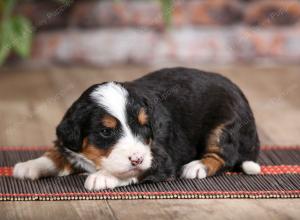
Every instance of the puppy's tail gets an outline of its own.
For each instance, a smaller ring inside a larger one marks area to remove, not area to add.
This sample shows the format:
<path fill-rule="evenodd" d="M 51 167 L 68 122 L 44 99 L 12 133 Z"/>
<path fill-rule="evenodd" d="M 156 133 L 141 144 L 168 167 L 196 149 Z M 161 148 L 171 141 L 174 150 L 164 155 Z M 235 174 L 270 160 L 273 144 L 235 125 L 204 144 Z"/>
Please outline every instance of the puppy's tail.
<path fill-rule="evenodd" d="M 244 173 L 249 174 L 247 175 L 251 175 L 260 174 L 261 170 L 261 168 L 259 164 L 253 161 L 244 161 L 241 165 L 241 167 Z"/>

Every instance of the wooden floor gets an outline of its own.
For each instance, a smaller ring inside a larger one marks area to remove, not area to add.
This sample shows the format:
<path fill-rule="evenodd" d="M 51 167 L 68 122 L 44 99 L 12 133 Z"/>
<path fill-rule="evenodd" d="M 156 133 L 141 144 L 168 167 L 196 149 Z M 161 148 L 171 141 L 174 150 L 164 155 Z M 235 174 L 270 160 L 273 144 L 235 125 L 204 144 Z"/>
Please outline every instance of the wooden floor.
<path fill-rule="evenodd" d="M 16 69 L 0 69 L 0 145 L 4 146 L 29 145 L 51 145 L 55 137 L 55 128 L 67 108 L 80 94 L 86 88 L 92 84 L 110 80 L 124 81 L 136 78 L 152 70 L 152 68 L 126 66 L 102 69 L 74 68 L 65 69 L 52 67 L 44 70 L 38 69 L 34 70 Z M 73 219 L 158 219 L 246 219 L 300 219 L 300 199 L 277 200 L 273 199 L 267 200 L 146 200 L 124 201 L 77 201 L 45 202 L 0 202 L 0 219 L 52 219 L 56 218 Z M 238 67 L 207 67 L 203 69 L 221 72 L 240 86 L 248 98 L 255 114 L 262 144 L 273 145 L 291 145 L 300 144 L 300 79 L 299 66 L 287 67 L 261 67 L 242 66 Z"/>

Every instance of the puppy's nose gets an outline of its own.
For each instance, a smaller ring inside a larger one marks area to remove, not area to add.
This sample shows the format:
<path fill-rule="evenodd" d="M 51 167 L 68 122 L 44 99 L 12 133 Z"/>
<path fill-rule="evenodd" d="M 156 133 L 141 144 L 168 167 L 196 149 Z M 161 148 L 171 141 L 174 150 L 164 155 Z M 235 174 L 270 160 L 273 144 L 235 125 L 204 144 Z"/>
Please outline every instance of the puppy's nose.
<path fill-rule="evenodd" d="M 135 156 L 131 156 L 127 158 L 130 160 L 132 166 L 136 166 L 142 163 L 143 161 L 143 157 L 139 156 L 140 157 Z"/>

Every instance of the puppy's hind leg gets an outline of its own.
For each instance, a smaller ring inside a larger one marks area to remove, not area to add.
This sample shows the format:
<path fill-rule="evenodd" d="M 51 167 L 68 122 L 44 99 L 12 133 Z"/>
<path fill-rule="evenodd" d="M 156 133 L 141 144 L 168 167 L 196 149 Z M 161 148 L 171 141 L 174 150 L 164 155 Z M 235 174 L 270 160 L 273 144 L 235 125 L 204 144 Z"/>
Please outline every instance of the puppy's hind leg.
<path fill-rule="evenodd" d="M 220 170 L 225 166 L 225 160 L 222 154 L 221 155 L 222 149 L 220 145 L 220 139 L 224 128 L 223 124 L 222 124 L 212 131 L 207 140 L 206 148 L 204 154 L 200 160 L 196 160 L 189 163 L 183 166 L 181 177 L 191 179 L 195 178 L 199 178 L 199 179 L 214 175 L 216 173 Z"/>
<path fill-rule="evenodd" d="M 24 179 L 32 179 L 32 180 L 48 176 L 55 176 L 57 175 L 61 176 L 68 175 L 73 172 L 72 171 L 72 167 L 71 166 L 61 154 L 58 150 L 57 148 L 53 148 L 49 150 L 44 154 L 44 155 L 36 159 L 31 160 L 24 162 L 17 163 L 14 167 L 13 172 L 13 176 L 17 178 Z"/>

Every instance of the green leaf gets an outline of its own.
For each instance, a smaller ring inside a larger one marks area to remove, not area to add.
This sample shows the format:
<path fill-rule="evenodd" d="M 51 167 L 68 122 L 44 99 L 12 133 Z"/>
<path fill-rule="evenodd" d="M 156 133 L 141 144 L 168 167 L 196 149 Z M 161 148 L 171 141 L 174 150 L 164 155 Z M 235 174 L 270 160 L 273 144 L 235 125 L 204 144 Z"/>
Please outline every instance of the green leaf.
<path fill-rule="evenodd" d="M 11 30 L 11 26 L 9 21 L 6 20 L 2 22 L 0 26 L 0 61 L 0 65 L 4 63 L 5 60 L 9 54 L 12 46 L 11 41 L 12 34 Z"/>
<path fill-rule="evenodd" d="M 160 0 L 161 4 L 161 5 L 163 16 L 164 21 L 167 27 L 168 26 L 171 24 L 172 11 L 174 9 L 172 8 L 173 4 L 172 5 L 172 0 Z"/>
<path fill-rule="evenodd" d="M 6 59 L 12 50 L 13 50 L 19 55 L 24 58 L 30 54 L 30 51 L 32 39 L 32 28 L 31 24 L 25 17 L 19 16 L 13 16 L 12 13 L 14 7 L 16 3 L 16 0 L 1 0 L 0 5 L 0 12 L 1 16 L 0 25 L 0 65 L 3 64 Z"/>
<path fill-rule="evenodd" d="M 3 21 L 0 25 L 0 65 L 3 64 L 5 60 L 9 54 L 11 50 L 14 50 L 17 54 L 23 58 L 27 57 L 30 53 L 31 49 L 32 37 L 33 33 L 32 32 L 32 27 L 30 23 L 26 18 L 19 16 L 15 16 L 7 19 Z"/>
<path fill-rule="evenodd" d="M 33 33 L 33 29 L 30 22 L 24 17 L 20 16 L 16 16 L 11 19 L 11 21 L 12 41 L 12 46 L 15 52 L 19 55 L 24 58 L 30 55 L 31 50 L 31 46 Z"/>

